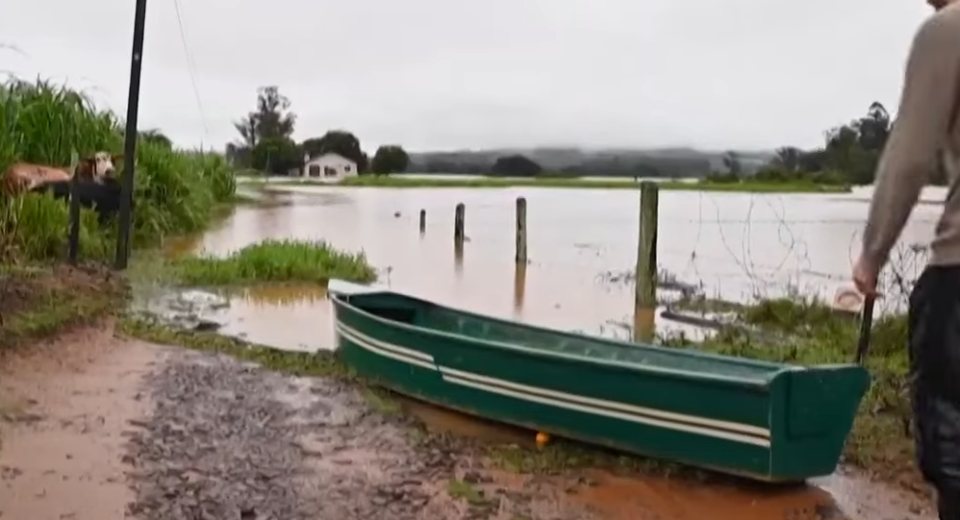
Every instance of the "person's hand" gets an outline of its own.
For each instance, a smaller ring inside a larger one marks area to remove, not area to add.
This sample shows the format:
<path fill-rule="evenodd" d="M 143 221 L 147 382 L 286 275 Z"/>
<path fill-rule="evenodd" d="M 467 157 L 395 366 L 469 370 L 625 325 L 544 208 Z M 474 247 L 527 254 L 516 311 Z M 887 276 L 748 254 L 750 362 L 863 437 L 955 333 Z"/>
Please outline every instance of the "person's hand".
<path fill-rule="evenodd" d="M 853 269 L 852 275 L 853 281 L 858 291 L 863 295 L 869 297 L 877 297 L 877 282 L 879 269 L 863 256 L 861 256 L 856 263 Z"/>

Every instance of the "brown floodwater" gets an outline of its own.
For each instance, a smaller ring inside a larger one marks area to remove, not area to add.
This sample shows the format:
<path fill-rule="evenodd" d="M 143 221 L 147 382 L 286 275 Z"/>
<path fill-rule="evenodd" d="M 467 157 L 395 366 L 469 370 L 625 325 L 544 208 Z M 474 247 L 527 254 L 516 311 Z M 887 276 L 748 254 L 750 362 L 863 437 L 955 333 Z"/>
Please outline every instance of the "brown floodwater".
<path fill-rule="evenodd" d="M 816 520 L 820 519 L 873 520 L 913 520 L 932 519 L 936 517 L 927 503 L 898 489 L 873 482 L 861 475 L 843 470 L 829 477 L 817 479 L 804 486 L 767 485 L 731 478 L 709 483 L 693 482 L 689 480 L 637 475 L 619 475 L 603 470 L 587 470 L 570 482 L 570 477 L 547 477 L 548 488 L 564 490 L 557 499 L 588 506 L 606 520 L 701 520 L 705 518 L 748 520 Z M 486 421 L 405 398 L 399 398 L 405 409 L 422 421 L 430 430 L 475 438 L 495 444 L 536 447 L 536 432 Z M 492 469 L 491 476 L 496 484 L 509 487 L 529 485 L 530 478 Z"/>
<path fill-rule="evenodd" d="M 231 216 L 207 233 L 168 243 L 168 253 L 200 252 L 221 255 L 268 238 L 323 239 L 343 250 L 362 251 L 379 271 L 380 283 L 448 305 L 545 326 L 627 339 L 633 335 L 633 282 L 622 275 L 632 271 L 637 258 L 638 193 L 626 190 L 502 189 L 408 189 L 296 187 L 274 187 L 264 195 L 264 206 L 239 206 Z M 862 193 L 819 195 L 774 195 L 667 191 L 660 194 L 658 264 L 684 282 L 702 285 L 706 296 L 738 300 L 795 289 L 832 298 L 838 289 L 848 286 L 848 272 L 867 208 Z M 333 347 L 330 304 L 317 288 L 288 287 L 268 293 L 249 293 L 233 299 L 227 331 L 285 348 L 314 350 Z M 514 264 L 515 199 L 520 195 L 528 200 L 529 264 L 518 269 Z M 917 208 L 904 233 L 904 244 L 928 241 L 937 209 Z M 460 252 L 452 244 L 454 208 L 459 201 L 466 205 L 466 243 Z M 658 319 L 658 331 L 681 330 L 696 335 L 697 329 Z M 426 230 L 421 235 L 418 224 L 420 209 L 426 210 Z"/>
<path fill-rule="evenodd" d="M 341 249 L 364 252 L 386 286 L 455 307 L 545 326 L 629 339 L 635 326 L 632 282 L 620 276 L 633 270 L 637 255 L 638 193 L 623 190 L 495 189 L 278 188 L 267 196 L 270 205 L 238 207 L 231 217 L 205 234 L 169 244 L 168 254 L 199 253 L 222 255 L 262 240 L 290 238 L 324 240 Z M 737 300 L 795 289 L 832 298 L 845 285 L 867 207 L 860 192 L 848 195 L 766 195 L 670 191 L 660 194 L 658 263 L 685 282 L 702 284 L 707 296 Z M 759 488 L 747 484 L 694 485 L 689 482 L 618 476 L 601 472 L 592 475 L 593 484 L 562 496 L 603 513 L 603 518 L 683 520 L 689 518 L 773 519 L 788 518 L 911 519 L 932 518 L 924 502 L 853 474 L 840 473 L 799 488 Z M 334 348 L 333 311 L 321 286 L 279 286 L 249 290 L 232 296 L 223 332 L 294 351 Z M 499 442 L 533 445 L 535 432 L 506 428 L 427 406 L 407 403 L 411 410 L 431 427 Z M 528 198 L 529 265 L 514 266 L 514 206 L 518 195 Z M 937 208 L 917 207 L 903 235 L 906 243 L 928 242 Z M 460 201 L 466 205 L 466 243 L 460 252 L 452 245 L 454 206 Z M 426 232 L 418 232 L 419 210 L 427 212 Z M 687 330 L 660 320 L 656 328 Z"/>

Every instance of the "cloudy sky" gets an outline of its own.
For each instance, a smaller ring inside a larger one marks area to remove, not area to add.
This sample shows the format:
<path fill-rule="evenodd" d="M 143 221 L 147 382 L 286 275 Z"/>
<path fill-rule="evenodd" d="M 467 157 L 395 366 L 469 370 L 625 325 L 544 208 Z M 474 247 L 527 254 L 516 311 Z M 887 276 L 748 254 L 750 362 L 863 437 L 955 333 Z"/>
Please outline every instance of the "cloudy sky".
<path fill-rule="evenodd" d="M 276 84 L 290 98 L 298 118 L 296 138 L 315 137 L 332 128 L 349 128 L 369 150 L 382 143 L 399 143 L 412 150 L 547 145 L 650 147 L 684 145 L 712 148 L 767 148 L 787 144 L 807 146 L 821 142 L 823 129 L 860 115 L 876 99 L 895 111 L 906 53 L 915 27 L 930 12 L 923 0 L 356 0 L 178 0 L 186 38 L 185 50 L 174 0 L 148 0 L 140 128 L 159 127 L 181 145 L 221 146 L 237 137 L 231 122 L 253 108 L 257 87 Z M 87 89 L 100 105 L 125 112 L 134 0 L 0 0 L 0 43 L 16 45 L 22 53 L 0 49 L 0 69 L 27 77 L 42 76 Z"/>

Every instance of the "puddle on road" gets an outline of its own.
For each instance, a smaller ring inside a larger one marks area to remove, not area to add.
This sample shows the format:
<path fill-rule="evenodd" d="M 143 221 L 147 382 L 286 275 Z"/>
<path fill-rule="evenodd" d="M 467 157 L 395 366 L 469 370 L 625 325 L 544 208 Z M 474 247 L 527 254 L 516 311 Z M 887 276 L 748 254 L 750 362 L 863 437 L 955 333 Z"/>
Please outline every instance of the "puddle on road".
<path fill-rule="evenodd" d="M 272 286 L 268 285 L 244 290 L 229 296 L 229 308 L 224 311 L 225 325 L 219 330 L 223 334 L 240 337 L 255 343 L 269 345 L 288 350 L 309 351 L 334 348 L 333 321 L 333 310 L 324 287 L 315 285 L 288 285 Z"/>
<path fill-rule="evenodd" d="M 923 520 L 935 517 L 920 500 L 851 472 L 841 471 L 832 476 L 814 480 L 809 485 L 785 486 L 764 484 L 730 478 L 726 483 L 698 483 L 683 479 L 617 475 L 601 470 L 590 470 L 573 481 L 568 477 L 547 477 L 547 485 L 557 491 L 558 499 L 586 506 L 596 511 L 606 520 L 660 519 L 665 520 L 701 520 L 705 518 L 748 520 L 827 520 Z M 417 417 L 431 431 L 471 437 L 490 443 L 535 448 L 535 432 L 484 420 L 404 397 L 397 397 L 406 411 Z M 529 484 L 534 477 L 494 471 L 491 475 L 499 486 L 520 487 Z"/>

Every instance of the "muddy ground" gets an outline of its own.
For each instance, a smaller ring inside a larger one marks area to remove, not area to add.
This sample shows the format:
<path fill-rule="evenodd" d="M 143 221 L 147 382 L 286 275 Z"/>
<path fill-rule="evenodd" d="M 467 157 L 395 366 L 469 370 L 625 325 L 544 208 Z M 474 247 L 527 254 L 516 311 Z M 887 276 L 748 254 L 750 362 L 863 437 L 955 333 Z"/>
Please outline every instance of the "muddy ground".
<path fill-rule="evenodd" d="M 497 485 L 477 459 L 445 450 L 442 437 L 419 435 L 401 415 L 385 415 L 375 410 L 363 392 L 338 381 L 284 376 L 228 357 L 116 338 L 109 325 L 76 331 L 6 359 L 0 377 L 3 446 L 0 450 L 0 518 L 40 520 L 134 518 L 146 520 L 229 519 L 285 520 L 327 518 L 455 519 L 592 518 L 584 508 L 561 507 L 555 496 Z"/>
<path fill-rule="evenodd" d="M 558 476 L 521 475 L 496 468 L 480 448 L 459 438 L 426 433 L 406 414 L 385 411 L 365 390 L 335 380 L 290 377 L 224 356 L 114 337 L 110 323 L 85 328 L 4 356 L 0 376 L 0 520 L 102 520 L 128 518 L 144 520 L 242 519 L 246 520 L 349 519 L 648 520 L 683 520 L 708 517 L 762 520 L 833 518 L 895 519 L 932 518 L 928 512 L 860 492 L 859 502 L 842 513 L 828 493 L 817 489 L 758 491 L 659 479 L 625 478 L 598 471 L 569 472 Z"/>
<path fill-rule="evenodd" d="M 49 335 L 65 325 L 87 321 L 91 318 L 112 311 L 126 291 L 124 280 L 115 273 L 101 265 L 88 265 L 72 266 L 64 264 L 49 266 L 15 266 L 4 264 L 0 266 L 0 348 L 6 348 L 34 338 Z"/>

